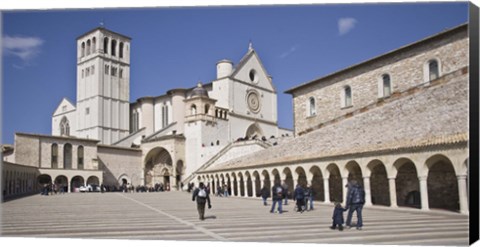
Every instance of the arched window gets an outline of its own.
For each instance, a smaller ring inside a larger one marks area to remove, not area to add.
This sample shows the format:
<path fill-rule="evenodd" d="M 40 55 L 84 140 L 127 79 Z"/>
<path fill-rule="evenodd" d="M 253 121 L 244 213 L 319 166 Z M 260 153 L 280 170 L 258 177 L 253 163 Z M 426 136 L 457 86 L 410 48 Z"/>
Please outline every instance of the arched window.
<path fill-rule="evenodd" d="M 78 164 L 77 169 L 82 170 L 84 169 L 84 148 L 83 146 L 79 146 L 77 152 L 77 157 L 78 161 L 77 159 Z"/>
<path fill-rule="evenodd" d="M 315 99 L 314 97 L 310 97 L 309 100 L 309 106 L 308 110 L 309 108 L 308 116 L 312 116 L 316 115 L 316 104 Z"/>
<path fill-rule="evenodd" d="M 112 40 L 111 43 L 111 54 L 112 56 L 116 56 L 116 46 L 117 42 L 116 40 Z"/>
<path fill-rule="evenodd" d="M 122 58 L 123 58 L 123 54 L 124 44 L 123 42 L 120 42 L 119 47 L 119 57 Z"/>
<path fill-rule="evenodd" d="M 384 74 L 382 77 L 382 83 L 383 93 L 383 97 L 387 97 L 391 95 L 391 80 L 389 75 L 388 74 Z"/>
<path fill-rule="evenodd" d="M 68 143 L 67 142 L 64 146 L 64 169 L 71 169 L 72 167 L 72 145 Z"/>
<path fill-rule="evenodd" d="M 108 75 L 109 73 L 109 65 L 105 65 L 105 74 Z"/>
<path fill-rule="evenodd" d="M 65 117 L 63 117 L 60 123 L 60 134 L 63 136 L 69 136 L 69 122 L 67 118 Z"/>
<path fill-rule="evenodd" d="M 106 36 L 104 39 L 103 53 L 104 52 L 106 54 L 108 54 L 108 44 L 109 40 Z"/>
<path fill-rule="evenodd" d="M 210 106 L 211 105 L 207 104 L 205 106 L 205 114 L 208 115 L 209 110 Z"/>
<path fill-rule="evenodd" d="M 196 105 L 194 103 L 191 107 L 191 115 L 196 115 L 197 113 Z"/>
<path fill-rule="evenodd" d="M 436 79 L 439 78 L 439 69 L 438 62 L 435 60 L 430 60 L 428 64 L 429 72 L 429 80 L 431 81 Z"/>
<path fill-rule="evenodd" d="M 164 103 L 162 107 L 162 128 L 166 127 L 168 124 L 168 105 Z"/>
<path fill-rule="evenodd" d="M 58 144 L 54 143 L 51 147 L 51 168 L 56 169 L 58 168 Z"/>
<path fill-rule="evenodd" d="M 92 52 L 93 54 L 96 50 L 96 39 L 97 38 L 93 37 L 92 42 Z"/>
<path fill-rule="evenodd" d="M 81 57 L 84 57 L 85 55 L 85 44 L 86 43 L 82 42 L 81 47 Z"/>
<path fill-rule="evenodd" d="M 349 86 L 345 86 L 343 92 L 343 107 L 348 107 L 352 105 L 352 96 L 351 87 Z"/>
<path fill-rule="evenodd" d="M 90 38 L 88 41 L 87 39 L 87 44 L 86 55 L 88 56 L 90 54 L 91 48 L 91 43 Z"/>

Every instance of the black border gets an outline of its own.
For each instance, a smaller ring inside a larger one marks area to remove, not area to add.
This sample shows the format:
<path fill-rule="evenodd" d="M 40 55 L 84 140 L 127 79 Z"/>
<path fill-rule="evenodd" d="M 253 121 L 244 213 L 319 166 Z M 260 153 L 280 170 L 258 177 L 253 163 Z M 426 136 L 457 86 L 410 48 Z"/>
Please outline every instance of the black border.
<path fill-rule="evenodd" d="M 470 128 L 469 165 L 469 199 L 470 204 L 469 213 L 469 222 L 470 232 L 469 237 L 470 245 L 478 241 L 479 237 L 479 165 L 479 100 L 479 19 L 479 8 L 472 3 L 470 3 L 469 10 L 469 38 L 470 42 L 469 59 L 469 82 L 470 86 L 469 93 L 470 102 L 469 107 L 470 116 L 469 124 Z"/>

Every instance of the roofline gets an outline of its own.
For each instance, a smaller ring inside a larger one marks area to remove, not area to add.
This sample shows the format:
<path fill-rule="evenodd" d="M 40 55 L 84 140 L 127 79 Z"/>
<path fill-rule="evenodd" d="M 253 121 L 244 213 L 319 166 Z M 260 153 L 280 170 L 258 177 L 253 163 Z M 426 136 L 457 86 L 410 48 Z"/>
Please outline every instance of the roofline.
<path fill-rule="evenodd" d="M 100 26 L 101 27 L 97 27 L 85 33 L 80 36 L 79 36 L 75 39 L 78 40 L 87 35 L 92 33 L 98 30 L 102 30 L 118 36 L 120 36 L 129 40 L 129 41 L 133 39 L 132 38 L 128 36 L 115 32 Z"/>
<path fill-rule="evenodd" d="M 152 99 L 154 100 L 158 98 L 165 97 L 169 96 L 176 91 L 180 91 L 187 92 L 197 87 L 195 86 L 196 87 L 186 88 L 181 88 L 171 89 L 169 90 L 164 94 L 156 96 L 147 96 L 141 97 L 132 102 L 129 103 L 132 104 L 138 103 L 143 100 L 148 100 Z M 212 87 L 213 83 L 211 82 L 209 83 L 203 84 L 203 87 Z"/>
<path fill-rule="evenodd" d="M 101 140 L 92 139 L 80 138 L 72 136 L 59 136 L 40 134 L 28 133 L 16 132 L 15 135 L 32 136 L 36 137 L 40 137 L 56 139 L 66 139 L 82 141 L 87 141 L 97 143 L 101 142 L 99 141 Z"/>
<path fill-rule="evenodd" d="M 313 80 L 287 90 L 283 93 L 292 94 L 293 96 L 294 91 L 298 90 L 307 86 L 312 85 L 316 83 L 321 83 L 321 81 L 325 80 L 345 72 L 356 69 L 367 64 L 376 62 L 377 61 L 409 49 L 412 49 L 416 47 L 440 38 L 447 35 L 458 32 L 463 31 L 463 29 L 468 27 L 468 23 L 465 23 L 449 29 L 427 37 L 412 43 L 403 46 L 386 53 L 348 67 L 319 78 Z M 467 30 L 467 37 L 468 35 L 468 28 Z"/>

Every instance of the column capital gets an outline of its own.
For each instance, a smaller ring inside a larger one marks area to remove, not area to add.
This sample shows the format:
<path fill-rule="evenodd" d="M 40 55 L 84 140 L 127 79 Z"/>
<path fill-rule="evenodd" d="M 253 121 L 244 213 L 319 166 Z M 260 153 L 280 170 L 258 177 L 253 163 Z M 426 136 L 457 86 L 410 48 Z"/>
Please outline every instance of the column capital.
<path fill-rule="evenodd" d="M 388 180 L 395 180 L 397 178 L 395 177 L 388 177 Z"/>
<path fill-rule="evenodd" d="M 456 176 L 458 180 L 466 180 L 468 176 L 464 174 L 460 175 L 458 175 Z"/>
<path fill-rule="evenodd" d="M 363 176 L 363 179 L 370 179 L 370 176 Z"/>

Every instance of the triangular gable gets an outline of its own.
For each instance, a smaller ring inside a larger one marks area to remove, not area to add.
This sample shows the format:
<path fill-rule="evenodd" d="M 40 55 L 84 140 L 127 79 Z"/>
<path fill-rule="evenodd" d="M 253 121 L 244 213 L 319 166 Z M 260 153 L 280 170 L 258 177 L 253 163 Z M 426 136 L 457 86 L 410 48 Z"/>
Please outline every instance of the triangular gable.
<path fill-rule="evenodd" d="M 248 52 L 240 61 L 233 72 L 230 77 L 238 80 L 243 81 L 254 84 L 259 87 L 264 88 L 276 92 L 276 90 L 273 84 L 270 79 L 268 74 L 266 70 L 254 49 L 250 48 Z M 249 74 L 252 69 L 255 70 L 258 77 L 258 83 L 252 82 Z"/>
<path fill-rule="evenodd" d="M 75 111 L 76 109 L 75 105 L 68 100 L 67 98 L 63 98 L 62 100 L 56 109 L 53 114 L 53 116 L 55 116 L 63 114 L 67 112 Z M 65 105 L 65 111 L 63 108 Z"/>

